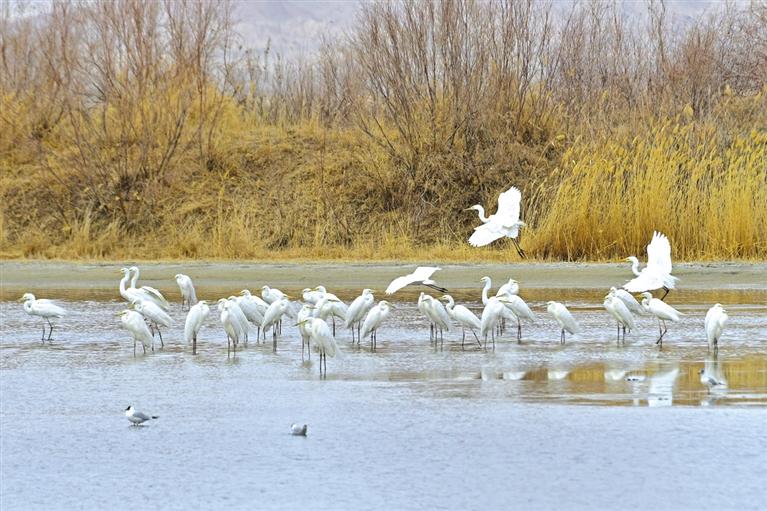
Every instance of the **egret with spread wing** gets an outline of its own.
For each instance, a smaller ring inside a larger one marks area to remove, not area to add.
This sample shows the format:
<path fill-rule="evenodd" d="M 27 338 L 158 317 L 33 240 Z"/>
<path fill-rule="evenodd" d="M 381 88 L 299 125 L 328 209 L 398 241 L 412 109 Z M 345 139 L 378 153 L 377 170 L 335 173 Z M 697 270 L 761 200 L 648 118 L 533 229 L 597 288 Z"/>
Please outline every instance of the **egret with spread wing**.
<path fill-rule="evenodd" d="M 675 288 L 677 277 L 672 276 L 671 247 L 668 238 L 660 232 L 654 232 L 652 240 L 647 246 L 648 261 L 646 267 L 639 271 L 639 261 L 634 255 L 625 259 L 632 262 L 632 272 L 637 276 L 622 287 L 632 293 L 640 293 L 664 288 L 665 293 L 661 299 L 662 301 L 670 290 Z"/>
<path fill-rule="evenodd" d="M 520 220 L 521 192 L 515 186 L 500 194 L 498 201 L 498 208 L 495 214 L 486 218 L 484 207 L 478 204 L 472 206 L 466 210 L 476 210 L 482 223 L 469 238 L 469 243 L 475 247 L 485 246 L 500 238 L 506 237 L 511 238 L 520 257 L 525 258 L 525 254 L 517 240 L 520 228 L 527 225 Z"/>
<path fill-rule="evenodd" d="M 390 283 L 385 292 L 387 294 L 392 294 L 401 289 L 409 285 L 418 284 L 429 287 L 443 293 L 448 293 L 447 289 L 437 286 L 434 280 L 430 279 L 432 275 L 442 268 L 436 267 L 417 267 L 415 271 L 410 274 L 396 278 Z"/>

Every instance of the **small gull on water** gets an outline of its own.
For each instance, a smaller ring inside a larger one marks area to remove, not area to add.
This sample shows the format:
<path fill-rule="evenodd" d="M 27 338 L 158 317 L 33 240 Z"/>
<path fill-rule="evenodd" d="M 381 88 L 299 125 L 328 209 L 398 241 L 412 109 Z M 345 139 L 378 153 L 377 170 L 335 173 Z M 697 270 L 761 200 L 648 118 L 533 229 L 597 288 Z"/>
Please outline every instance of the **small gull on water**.
<path fill-rule="evenodd" d="M 159 417 L 153 415 L 151 416 L 147 415 L 142 412 L 137 412 L 131 404 L 130 406 L 126 408 L 125 413 L 127 419 L 136 426 L 141 425 L 145 422 L 152 419 L 156 419 Z"/>

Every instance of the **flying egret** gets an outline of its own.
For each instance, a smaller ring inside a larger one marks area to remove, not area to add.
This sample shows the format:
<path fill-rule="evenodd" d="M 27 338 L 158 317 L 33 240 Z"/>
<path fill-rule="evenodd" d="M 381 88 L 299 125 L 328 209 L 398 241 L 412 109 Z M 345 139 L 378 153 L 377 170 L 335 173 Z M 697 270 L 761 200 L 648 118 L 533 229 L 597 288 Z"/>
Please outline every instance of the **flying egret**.
<path fill-rule="evenodd" d="M 125 413 L 126 417 L 134 426 L 138 426 L 149 420 L 156 419 L 160 416 L 151 416 L 135 410 L 131 404 L 130 406 L 125 409 Z"/>
<path fill-rule="evenodd" d="M 609 291 L 609 295 L 615 296 L 623 302 L 632 314 L 642 315 L 644 314 L 644 310 L 641 305 L 632 294 L 623 289 L 618 289 L 612 286 Z"/>
<path fill-rule="evenodd" d="M 709 309 L 706 315 L 704 323 L 709 349 L 714 351 L 718 350 L 718 342 L 721 337 L 725 325 L 728 320 L 728 316 L 721 304 L 717 303 Z"/>
<path fill-rule="evenodd" d="M 385 292 L 387 295 L 392 294 L 406 286 L 416 284 L 429 287 L 443 293 L 447 293 L 447 289 L 437 286 L 434 280 L 431 279 L 432 275 L 437 271 L 442 269 L 438 267 L 417 267 L 413 272 L 407 275 L 396 278 L 390 283 Z"/>
<path fill-rule="evenodd" d="M 47 322 L 49 329 L 47 340 L 50 342 L 53 329 L 51 318 L 60 318 L 66 315 L 67 311 L 50 300 L 46 299 L 36 299 L 32 293 L 25 293 L 18 301 L 23 303 L 23 309 L 28 315 L 41 317 Z M 44 323 L 41 341 L 44 343 L 46 339 L 45 334 L 45 325 Z"/>
<path fill-rule="evenodd" d="M 142 315 L 138 312 L 126 309 L 117 314 L 121 317 L 122 326 L 131 333 L 134 341 L 134 357 L 136 350 L 136 342 L 138 341 L 142 343 L 144 353 L 146 353 L 147 348 L 153 348 L 153 337 Z"/>
<path fill-rule="evenodd" d="M 374 291 L 370 289 L 363 289 L 362 294 L 353 300 L 347 310 L 345 326 L 352 329 L 352 339 L 354 343 L 354 331 L 355 323 L 357 326 L 357 333 L 358 337 L 357 341 L 359 344 L 359 335 L 362 321 L 369 310 L 373 307 L 375 300 L 374 295 Z"/>
<path fill-rule="evenodd" d="M 561 336 L 560 340 L 561 344 L 565 344 L 566 332 L 573 334 L 577 334 L 580 330 L 579 326 L 570 312 L 564 304 L 554 301 L 549 301 L 547 304 L 547 311 L 555 318 L 561 329 Z"/>
<path fill-rule="evenodd" d="M 141 288 L 137 288 L 137 282 L 141 273 L 137 266 L 132 266 L 128 269 L 130 274 L 132 272 L 131 284 L 131 288 L 136 289 L 146 295 L 146 298 L 154 302 L 165 310 L 169 309 L 169 304 L 162 294 L 156 289 L 150 286 L 141 286 Z"/>
<path fill-rule="evenodd" d="M 677 277 L 672 276 L 671 247 L 668 238 L 660 232 L 654 232 L 652 240 L 647 246 L 648 261 L 646 267 L 639 271 L 639 261 L 634 255 L 625 259 L 632 262 L 632 271 L 636 277 L 622 287 L 632 293 L 639 293 L 663 288 L 666 292 L 660 300 L 664 299 L 670 290 L 675 288 Z"/>
<path fill-rule="evenodd" d="M 195 289 L 192 280 L 189 276 L 182 274 L 176 274 L 175 279 L 182 295 L 182 312 L 184 309 L 184 305 L 190 307 L 196 304 L 198 300 L 197 299 Z"/>
<path fill-rule="evenodd" d="M 481 322 L 479 318 L 465 306 L 461 305 L 456 305 L 452 296 L 450 295 L 445 295 L 440 298 L 448 302 L 445 307 L 448 314 L 452 319 L 460 324 L 462 328 L 462 349 L 464 348 L 465 342 L 465 329 L 468 328 L 473 334 L 481 348 L 481 343 L 476 332 L 481 330 Z"/>
<path fill-rule="evenodd" d="M 517 338 L 518 342 L 521 342 L 522 335 L 521 330 L 521 320 L 526 319 L 531 321 L 535 321 L 535 315 L 526 302 L 522 298 L 515 294 L 508 294 L 499 298 L 507 309 L 511 311 L 516 319 L 517 325 Z"/>
<path fill-rule="evenodd" d="M 308 317 L 302 322 L 310 325 L 310 336 L 318 350 L 320 355 L 320 376 L 323 372 L 323 361 L 324 363 L 324 372 L 327 376 L 327 356 L 335 357 L 338 352 L 338 347 L 334 337 L 331 332 L 330 328 L 326 322 L 318 318 Z"/>
<path fill-rule="evenodd" d="M 612 294 L 609 294 L 604 297 L 603 305 L 607 312 L 617 320 L 617 336 L 618 342 L 620 342 L 621 336 L 621 328 L 623 333 L 623 339 L 625 343 L 626 327 L 630 330 L 634 329 L 635 325 L 633 316 L 623 300 Z"/>
<path fill-rule="evenodd" d="M 369 334 L 371 341 L 371 351 L 376 351 L 377 337 L 377 330 L 383 322 L 389 315 L 394 306 L 385 300 L 381 300 L 379 303 L 370 309 L 365 318 L 363 323 L 361 336 L 366 338 Z"/>
<path fill-rule="evenodd" d="M 476 204 L 466 210 L 477 210 L 480 220 L 484 223 L 477 227 L 469 239 L 470 246 L 478 247 L 487 245 L 500 238 L 506 237 L 511 238 L 520 257 L 525 258 L 525 254 L 517 240 L 520 228 L 526 226 L 520 219 L 521 192 L 516 187 L 512 187 L 500 194 L 498 200 L 498 208 L 495 214 L 485 217 L 485 211 L 482 205 Z"/>
<path fill-rule="evenodd" d="M 159 306 L 155 303 L 151 301 L 142 299 L 137 299 L 132 302 L 131 307 L 137 311 L 149 321 L 152 328 L 152 334 L 154 337 L 154 330 L 156 329 L 160 339 L 162 348 L 164 346 L 163 338 L 161 333 L 160 326 L 169 327 L 173 324 L 172 318 Z"/>
<path fill-rule="evenodd" d="M 264 316 L 264 320 L 262 324 L 262 329 L 265 333 L 270 327 L 272 330 L 273 348 L 273 352 L 276 352 L 277 348 L 277 328 L 284 314 L 289 314 L 289 302 L 286 296 L 271 303 Z"/>
<path fill-rule="evenodd" d="M 184 336 L 187 343 L 192 343 L 193 354 L 196 354 L 197 340 L 198 333 L 209 314 L 210 310 L 205 300 L 201 300 L 190 307 L 185 321 Z"/>
<path fill-rule="evenodd" d="M 662 349 L 662 340 L 667 331 L 665 321 L 670 321 L 675 322 L 679 321 L 681 313 L 661 300 L 652 297 L 652 294 L 648 292 L 644 292 L 643 295 L 642 305 L 645 311 L 646 312 L 655 316 L 658 320 L 660 336 L 656 342 Z"/>
<path fill-rule="evenodd" d="M 443 304 L 429 295 L 425 295 L 423 300 L 426 313 L 434 325 L 435 341 L 435 350 L 436 348 L 436 342 L 437 330 L 439 330 L 440 344 L 443 345 L 444 341 L 444 331 L 450 329 L 450 318 Z"/>
<path fill-rule="evenodd" d="M 233 303 L 224 298 L 218 300 L 218 306 L 220 313 L 220 320 L 227 335 L 227 349 L 229 353 L 230 343 L 235 351 L 240 338 L 244 336 L 241 324 L 231 310 L 232 304 Z"/>
<path fill-rule="evenodd" d="M 487 299 L 481 317 L 481 334 L 484 339 L 484 348 L 487 349 L 488 339 L 489 333 L 492 337 L 493 349 L 495 349 L 495 327 L 499 324 L 505 313 L 506 308 L 500 298 L 494 297 Z"/>

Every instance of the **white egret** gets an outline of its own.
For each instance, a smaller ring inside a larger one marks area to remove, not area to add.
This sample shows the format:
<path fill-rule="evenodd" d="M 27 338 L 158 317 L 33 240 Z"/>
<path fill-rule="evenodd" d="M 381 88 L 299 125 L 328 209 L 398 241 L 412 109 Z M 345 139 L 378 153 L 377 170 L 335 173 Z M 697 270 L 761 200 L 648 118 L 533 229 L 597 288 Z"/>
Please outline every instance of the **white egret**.
<path fill-rule="evenodd" d="M 149 290 L 154 288 L 146 288 L 136 289 L 132 283 L 129 288 L 127 283 L 131 280 L 132 268 L 121 268 L 121 271 L 124 275 L 119 284 L 119 290 L 120 294 L 127 302 L 131 303 L 136 300 L 146 300 L 154 303 L 165 310 L 169 307 L 163 297 L 162 300 L 155 294 Z"/>
<path fill-rule="evenodd" d="M 578 324 L 566 306 L 561 303 L 554 301 L 549 301 L 547 304 L 547 311 L 555 318 L 561 329 L 561 336 L 560 340 L 561 344 L 565 344 L 565 331 L 573 335 L 578 333 L 580 329 Z"/>
<path fill-rule="evenodd" d="M 419 311 L 429 322 L 430 328 L 430 343 L 435 342 L 436 344 L 436 332 L 434 323 L 427 309 L 428 309 L 425 299 L 427 293 L 421 292 L 418 299 L 417 303 L 417 307 Z"/>
<path fill-rule="evenodd" d="M 500 298 L 506 308 L 511 311 L 516 319 L 517 325 L 517 338 L 519 343 L 522 337 L 521 328 L 521 320 L 526 319 L 531 321 L 535 321 L 535 315 L 526 302 L 522 298 L 515 294 L 508 294 Z"/>
<path fill-rule="evenodd" d="M 481 330 L 481 322 L 479 318 L 465 306 L 461 305 L 456 305 L 452 296 L 448 295 L 445 295 L 440 298 L 447 301 L 445 307 L 448 314 L 452 319 L 460 324 L 462 328 L 462 349 L 464 348 L 465 342 L 465 329 L 468 328 L 473 334 L 481 348 L 481 343 L 476 332 Z"/>
<path fill-rule="evenodd" d="M 477 211 L 480 219 L 483 223 L 475 229 L 469 240 L 470 245 L 478 247 L 487 245 L 500 238 L 506 237 L 511 238 L 520 257 L 525 258 L 525 254 L 517 240 L 520 228 L 526 226 L 520 219 L 521 192 L 515 186 L 500 194 L 498 200 L 498 208 L 495 214 L 486 217 L 484 207 L 478 204 L 466 209 Z"/>
<path fill-rule="evenodd" d="M 504 316 L 506 308 L 500 299 L 496 297 L 487 298 L 480 320 L 481 326 L 480 330 L 484 340 L 484 346 L 487 350 L 488 338 L 489 333 L 492 337 L 493 349 L 495 349 L 495 329 L 498 325 Z"/>
<path fill-rule="evenodd" d="M 490 276 L 483 276 L 479 281 L 484 284 L 482 291 L 482 301 L 483 305 L 487 305 L 489 299 L 488 294 L 492 286 L 492 282 Z M 503 332 L 505 319 L 513 320 L 517 319 L 509 309 L 506 308 L 501 311 L 502 317 L 496 324 L 498 329 L 499 335 Z M 500 289 L 496 296 L 497 297 L 505 296 L 501 294 Z M 518 292 L 518 285 L 517 290 Z"/>
<path fill-rule="evenodd" d="M 623 339 L 625 343 L 626 327 L 630 330 L 634 329 L 635 325 L 633 316 L 623 300 L 612 294 L 609 294 L 604 297 L 603 305 L 607 312 L 617 320 L 617 336 L 618 342 L 620 342 L 621 336 L 621 328 L 623 333 Z"/>
<path fill-rule="evenodd" d="M 270 288 L 267 284 L 262 287 L 262 297 L 264 301 L 270 305 L 274 302 L 289 297 L 284 293 L 276 288 Z"/>
<path fill-rule="evenodd" d="M 450 318 L 443 304 L 429 295 L 425 295 L 423 300 L 427 316 L 428 316 L 434 325 L 435 345 L 436 350 L 436 344 L 437 330 L 439 330 L 440 341 L 441 345 L 444 343 L 444 330 L 450 331 Z"/>
<path fill-rule="evenodd" d="M 326 300 L 324 307 L 328 310 L 327 314 L 331 316 L 333 333 L 335 337 L 335 317 L 345 322 L 348 309 L 345 303 L 338 298 L 335 294 L 327 292 L 324 286 L 320 285 L 315 288 L 320 298 L 318 299 L 317 304 L 324 299 Z"/>
<path fill-rule="evenodd" d="M 302 339 L 302 361 L 304 358 L 304 346 L 306 345 L 308 349 L 308 356 L 311 360 L 310 338 L 311 340 L 311 322 L 304 321 L 308 318 L 313 318 L 315 306 L 307 303 L 302 306 L 297 315 L 297 326 Z"/>
<path fill-rule="evenodd" d="M 338 347 L 334 337 L 332 334 L 328 325 L 325 321 L 318 318 L 309 317 L 303 320 L 303 323 L 310 325 L 310 336 L 318 350 L 320 355 L 320 373 L 322 376 L 323 370 L 323 362 L 324 364 L 324 372 L 327 376 L 327 356 L 335 357 L 338 352 Z"/>
<path fill-rule="evenodd" d="M 159 306 L 155 303 L 151 301 L 142 299 L 137 299 L 132 302 L 131 306 L 145 318 L 150 322 L 150 326 L 152 326 L 152 334 L 154 337 L 154 329 L 156 329 L 160 339 L 162 348 L 164 347 L 164 343 L 160 328 L 160 326 L 169 327 L 173 324 L 172 318 Z"/>
<path fill-rule="evenodd" d="M 361 337 L 365 337 L 370 336 L 371 342 L 371 351 L 375 351 L 377 342 L 377 330 L 383 322 L 389 315 L 394 306 L 385 300 L 383 300 L 369 310 L 363 322 Z"/>
<path fill-rule="evenodd" d="M 264 316 L 264 320 L 262 324 L 262 329 L 265 333 L 267 329 L 272 328 L 273 352 L 276 352 L 277 346 L 277 328 L 284 314 L 289 314 L 289 302 L 286 296 L 271 303 Z"/>
<path fill-rule="evenodd" d="M 229 296 L 226 300 L 231 303 L 230 310 L 234 315 L 239 324 L 245 340 L 245 344 L 247 347 L 249 336 L 250 324 L 248 318 L 243 311 L 238 302 L 238 297 L 234 296 Z"/>
<path fill-rule="evenodd" d="M 148 299 L 154 302 L 165 310 L 169 309 L 169 304 L 162 294 L 156 289 L 150 286 L 142 286 L 137 289 L 137 282 L 141 273 L 137 266 L 131 266 L 128 271 L 132 273 L 131 284 L 131 288 L 136 289 L 146 295 L 145 299 Z"/>
<path fill-rule="evenodd" d="M 248 298 L 248 300 L 255 304 L 262 316 L 265 313 L 269 306 L 269 304 L 260 297 L 256 295 L 252 295 L 250 291 L 244 288 L 240 293 L 240 295 Z"/>
<path fill-rule="evenodd" d="M 321 297 L 322 293 L 317 290 L 313 290 L 309 288 L 304 288 L 302 291 L 302 295 L 303 301 L 314 306 Z"/>
<path fill-rule="evenodd" d="M 721 304 L 717 303 L 709 309 L 706 315 L 704 324 L 709 348 L 711 350 L 718 350 L 718 342 L 723 332 L 725 325 L 728 320 L 728 316 Z"/>
<path fill-rule="evenodd" d="M 665 321 L 670 321 L 675 322 L 679 321 L 681 313 L 661 300 L 652 297 L 652 294 L 648 292 L 644 292 L 643 295 L 642 305 L 645 311 L 658 319 L 659 329 L 660 335 L 656 343 L 662 347 L 662 340 L 667 331 Z"/>
<path fill-rule="evenodd" d="M 359 344 L 359 335 L 362 321 L 369 310 L 373 307 L 375 300 L 374 295 L 374 291 L 370 289 L 363 289 L 362 294 L 353 300 L 347 310 L 345 326 L 352 329 L 352 339 L 354 343 L 354 331 L 355 323 L 357 326 L 357 341 Z"/>
<path fill-rule="evenodd" d="M 125 413 L 126 417 L 134 426 L 138 426 L 149 420 L 156 419 L 160 416 L 151 416 L 144 413 L 136 411 L 132 405 L 125 409 Z"/>
<path fill-rule="evenodd" d="M 495 296 L 499 297 L 509 295 L 517 295 L 519 291 L 519 286 L 517 281 L 511 278 L 510 278 L 507 283 L 503 284 L 498 290 Z"/>
<path fill-rule="evenodd" d="M 670 289 L 675 289 L 677 277 L 672 276 L 671 247 L 668 238 L 660 232 L 654 232 L 652 240 L 647 246 L 648 261 L 646 267 L 639 271 L 639 261 L 634 255 L 625 259 L 632 262 L 632 272 L 637 276 L 622 287 L 632 293 L 639 293 L 663 288 L 666 292 L 660 300 L 664 300 Z"/>
<path fill-rule="evenodd" d="M 256 301 L 253 296 L 249 294 L 245 295 L 242 294 L 234 299 L 248 321 L 257 327 L 257 343 L 260 339 L 261 324 L 262 325 L 266 308 L 262 309 Z"/>
<path fill-rule="evenodd" d="M 235 315 L 231 311 L 232 303 L 226 299 L 223 298 L 218 300 L 218 306 L 220 313 L 220 320 L 227 335 L 227 350 L 230 351 L 230 343 L 235 351 L 240 340 L 244 335 L 241 325 Z"/>
<path fill-rule="evenodd" d="M 193 354 L 196 354 L 197 338 L 199 332 L 203 324 L 209 315 L 210 310 L 205 300 L 201 300 L 190 307 L 185 321 L 184 336 L 187 343 L 192 343 Z"/>
<path fill-rule="evenodd" d="M 198 300 L 197 299 L 195 289 L 192 280 L 189 276 L 182 274 L 176 274 L 175 279 L 182 295 L 182 312 L 185 306 L 190 307 L 196 304 Z"/>
<path fill-rule="evenodd" d="M 66 310 L 52 301 L 47 299 L 36 299 L 32 293 L 25 293 L 18 301 L 23 303 L 23 308 L 26 313 L 31 316 L 37 316 L 42 318 L 47 322 L 49 329 L 47 340 L 50 342 L 53 329 L 51 318 L 61 318 L 67 314 Z M 45 323 L 44 325 L 41 340 L 44 343 L 46 339 L 45 334 Z"/>
<path fill-rule="evenodd" d="M 138 341 L 142 343 L 144 353 L 146 353 L 147 348 L 152 348 L 153 341 L 153 337 L 142 315 L 138 312 L 126 309 L 117 314 L 121 317 L 122 326 L 131 333 L 134 341 L 134 357 L 136 350 L 136 342 Z"/>
<path fill-rule="evenodd" d="M 447 293 L 447 289 L 437 286 L 435 282 L 431 277 L 437 271 L 442 269 L 438 267 L 417 267 L 413 272 L 407 275 L 396 278 L 390 283 L 385 292 L 387 295 L 392 294 L 401 289 L 409 285 L 417 284 L 429 287 L 443 293 Z"/>
<path fill-rule="evenodd" d="M 632 314 L 642 315 L 644 314 L 644 310 L 641 305 L 636 299 L 633 295 L 623 289 L 618 289 L 614 287 L 610 287 L 609 294 L 616 297 L 621 300 Z"/>

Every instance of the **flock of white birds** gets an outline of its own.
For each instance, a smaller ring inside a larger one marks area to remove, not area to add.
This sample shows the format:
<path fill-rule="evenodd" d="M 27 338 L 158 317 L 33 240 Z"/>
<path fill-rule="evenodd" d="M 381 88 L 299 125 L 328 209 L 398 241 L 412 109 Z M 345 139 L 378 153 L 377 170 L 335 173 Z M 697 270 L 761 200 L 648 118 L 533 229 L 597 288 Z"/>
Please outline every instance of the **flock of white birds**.
<path fill-rule="evenodd" d="M 227 350 L 236 350 L 240 343 L 246 344 L 255 329 L 257 342 L 265 341 L 267 332 L 271 332 L 272 348 L 276 352 L 284 318 L 297 327 L 302 341 L 302 358 L 314 348 L 320 355 L 320 374 L 327 373 L 327 359 L 340 353 L 336 339 L 336 320 L 350 330 L 353 344 L 369 338 L 371 351 L 376 351 L 378 330 L 396 307 L 385 299 L 375 303 L 374 290 L 366 289 L 348 305 L 322 286 L 304 289 L 300 300 L 295 300 L 278 289 L 263 285 L 259 298 L 246 289 L 238 295 L 219 299 L 217 305 L 220 321 L 227 338 Z M 409 285 L 424 286 L 442 293 L 438 299 L 422 291 L 418 300 L 418 309 L 429 321 L 431 343 L 444 343 L 444 333 L 457 323 L 462 331 L 462 348 L 468 330 L 481 348 L 495 347 L 495 334 L 503 332 L 507 321 L 516 323 L 516 339 L 521 342 L 523 322 L 534 322 L 536 314 L 519 295 L 520 288 L 517 280 L 511 279 L 500 287 L 494 296 L 490 296 L 491 278 L 481 277 L 483 311 L 479 317 L 465 306 L 458 304 L 432 277 L 439 267 L 418 267 L 413 273 L 394 279 L 384 293 L 390 295 Z M 647 265 L 640 271 L 638 258 L 628 257 L 634 277 L 620 288 L 612 287 L 604 298 L 603 307 L 616 320 L 618 342 L 625 341 L 626 332 L 636 328 L 635 315 L 650 315 L 658 319 L 659 336 L 655 343 L 661 346 L 667 330 L 666 322 L 679 322 L 681 313 L 663 301 L 670 290 L 674 289 L 678 279 L 672 275 L 671 246 L 666 235 L 655 232 L 647 248 Z M 123 276 L 119 283 L 119 292 L 130 306 L 119 313 L 122 325 L 132 335 L 134 351 L 139 342 L 145 352 L 153 350 L 155 336 L 163 347 L 162 329 L 173 326 L 168 303 L 160 291 L 150 286 L 138 286 L 140 270 L 134 266 L 121 269 Z M 497 213 L 486 218 L 481 204 L 468 208 L 478 211 L 482 224 L 476 228 L 469 241 L 474 246 L 482 246 L 504 237 L 511 238 L 520 256 L 525 255 L 517 240 L 520 228 L 525 225 L 520 219 L 521 192 L 513 187 L 499 196 Z M 196 354 L 198 335 L 211 310 L 206 300 L 198 300 L 192 278 L 178 273 L 175 278 L 182 297 L 182 309 L 188 307 L 183 336 Z M 27 292 L 20 300 L 26 313 L 45 319 L 41 341 L 51 340 L 53 325 L 51 320 L 66 315 L 65 309 L 50 300 L 40 299 Z M 580 330 L 578 322 L 565 305 L 555 301 L 548 301 L 546 310 L 559 325 L 561 344 L 565 343 L 567 334 L 577 334 Z M 715 304 L 706 314 L 704 325 L 710 349 L 716 350 L 728 317 L 721 304 Z M 653 297 L 651 291 L 665 290 L 661 299 Z M 641 303 L 634 297 L 639 293 L 642 297 Z"/>

